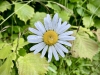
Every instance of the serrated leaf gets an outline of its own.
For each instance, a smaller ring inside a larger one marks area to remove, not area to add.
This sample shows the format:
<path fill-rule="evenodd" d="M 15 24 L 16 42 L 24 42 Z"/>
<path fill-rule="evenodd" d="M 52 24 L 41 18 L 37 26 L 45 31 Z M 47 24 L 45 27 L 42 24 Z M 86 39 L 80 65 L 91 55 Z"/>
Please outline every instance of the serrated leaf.
<path fill-rule="evenodd" d="M 15 53 L 11 53 L 7 58 L 3 65 L 1 66 L 0 67 L 0 75 L 11 75 L 11 68 L 12 68 L 14 64 L 13 64 L 12 60 L 15 60 L 16 56 L 15 57 Z"/>
<path fill-rule="evenodd" d="M 48 64 L 45 58 L 40 58 L 40 54 L 36 54 L 30 53 L 28 54 L 23 57 L 22 56 L 18 58 L 17 62 L 17 66 L 19 75 L 44 75 L 46 73 L 48 66 Z"/>
<path fill-rule="evenodd" d="M 43 12 L 39 13 L 41 12 L 36 12 L 33 16 L 31 20 L 30 21 L 30 25 L 32 25 L 33 26 L 35 22 L 40 21 L 43 23 L 43 20 L 45 16 L 46 18 L 46 13 Z M 41 17 L 40 18 L 40 16 L 41 16 Z"/>
<path fill-rule="evenodd" d="M 27 20 L 28 20 L 32 18 L 34 13 L 34 9 L 30 6 L 25 4 L 15 3 L 15 7 L 14 10 L 18 17 L 19 19 L 20 17 L 20 20 L 24 21 L 26 24 Z"/>
<path fill-rule="evenodd" d="M 83 19 L 83 25 L 87 28 L 91 27 L 92 25 L 93 27 L 94 22 L 92 18 L 90 16 L 87 16 L 83 17 L 82 21 Z"/>
<path fill-rule="evenodd" d="M 80 30 L 79 32 L 75 34 L 76 40 L 74 42 L 73 46 L 71 50 L 72 50 L 72 56 L 77 57 L 83 58 L 81 57 L 85 58 L 88 58 L 92 60 L 92 58 L 98 51 L 98 46 L 96 42 L 90 38 L 89 39 L 89 35 L 84 32 Z"/>
<path fill-rule="evenodd" d="M 100 29 L 96 29 L 98 30 L 95 32 L 97 36 L 98 41 L 100 42 Z"/>
<path fill-rule="evenodd" d="M 87 3 L 87 7 L 91 12 L 91 13 L 96 15 L 96 16 L 100 17 L 100 5 L 99 7 L 89 3 L 88 5 Z"/>
<path fill-rule="evenodd" d="M 0 51 L 0 59 L 4 59 L 7 58 L 7 57 L 11 51 L 11 45 L 9 45 L 5 43 L 4 45 L 4 43 L 1 45 L 2 47 Z"/>
<path fill-rule="evenodd" d="M 0 1 L 0 11 L 3 12 L 8 9 L 11 9 L 11 4 L 7 1 Z"/>
<path fill-rule="evenodd" d="M 16 51 L 15 50 L 17 49 L 18 51 L 20 48 L 24 48 L 22 47 L 28 44 L 28 42 L 24 42 L 26 41 L 22 38 L 19 38 L 18 40 L 18 38 L 14 40 L 12 50 Z"/>

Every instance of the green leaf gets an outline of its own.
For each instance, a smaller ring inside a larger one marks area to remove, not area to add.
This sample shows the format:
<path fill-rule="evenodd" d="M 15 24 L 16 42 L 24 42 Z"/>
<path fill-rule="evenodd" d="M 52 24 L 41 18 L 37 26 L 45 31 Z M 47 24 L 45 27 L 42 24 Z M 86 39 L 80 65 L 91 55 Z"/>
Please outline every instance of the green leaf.
<path fill-rule="evenodd" d="M 70 18 L 71 14 L 67 12 L 64 10 L 61 11 L 57 13 L 59 13 L 59 17 L 61 17 L 63 21 L 68 21 Z M 66 16 L 66 17 L 65 18 L 65 16 Z"/>
<path fill-rule="evenodd" d="M 71 50 L 72 50 L 72 56 L 77 57 L 83 58 L 81 57 L 85 58 L 88 58 L 92 60 L 92 58 L 98 51 L 98 46 L 96 42 L 90 38 L 88 37 L 90 36 L 81 30 L 79 31 L 77 32 L 79 33 L 75 33 L 76 40 L 74 42 L 73 46 Z"/>
<path fill-rule="evenodd" d="M 46 18 L 46 13 L 43 12 L 39 13 L 41 12 L 36 12 L 33 16 L 31 20 L 30 21 L 30 25 L 34 26 L 34 23 L 38 21 L 41 21 L 43 24 L 43 20 L 45 16 Z M 40 16 L 41 16 L 41 17 L 40 18 Z"/>
<path fill-rule="evenodd" d="M 94 25 L 94 23 L 93 19 L 89 16 L 84 16 L 86 17 L 83 17 L 82 21 L 83 19 L 83 25 L 87 28 L 88 28 Z"/>
<path fill-rule="evenodd" d="M 96 29 L 98 30 L 94 33 L 98 36 L 97 37 L 98 41 L 100 42 L 100 29 Z"/>
<path fill-rule="evenodd" d="M 17 49 L 18 51 L 20 48 L 24 48 L 22 47 L 28 44 L 28 42 L 25 42 L 23 38 L 19 38 L 18 40 L 18 38 L 14 40 L 12 50 L 16 51 L 15 50 Z"/>
<path fill-rule="evenodd" d="M 11 53 L 11 45 L 9 45 L 5 43 L 6 44 L 2 43 L 4 44 L 0 45 L 2 47 L 0 51 L 0 59 L 4 59 L 8 57 L 6 56 L 10 55 L 8 54 Z"/>
<path fill-rule="evenodd" d="M 71 59 L 66 59 L 66 62 L 68 66 L 71 66 L 72 62 Z"/>
<path fill-rule="evenodd" d="M 68 0 L 71 2 L 78 2 L 82 0 L 80 0 Z"/>
<path fill-rule="evenodd" d="M 0 20 L 4 20 L 3 16 L 0 15 Z"/>
<path fill-rule="evenodd" d="M 80 16 L 84 16 L 85 14 L 84 10 L 82 9 L 84 8 L 79 7 L 78 9 L 77 7 L 77 12 Z"/>
<path fill-rule="evenodd" d="M 12 68 L 14 64 L 13 64 L 12 60 L 15 60 L 16 56 L 15 57 L 15 53 L 11 53 L 7 58 L 3 65 L 1 66 L 0 67 L 0 75 L 11 75 L 11 70 L 12 72 L 11 68 Z"/>
<path fill-rule="evenodd" d="M 90 3 L 96 6 L 100 6 L 100 0 L 89 0 Z"/>
<path fill-rule="evenodd" d="M 45 58 L 40 58 L 40 54 L 35 54 L 35 55 L 32 53 L 30 53 L 24 56 L 25 57 L 20 56 L 17 61 L 17 66 L 19 75 L 44 75 L 46 73 L 48 66 L 48 64 Z"/>
<path fill-rule="evenodd" d="M 3 12 L 7 10 L 7 9 L 11 9 L 11 4 L 7 1 L 3 1 L 1 0 L 0 3 L 0 11 Z"/>
<path fill-rule="evenodd" d="M 62 11 L 61 10 L 61 8 L 56 4 L 49 2 L 47 3 L 49 4 L 45 5 L 52 9 L 56 12 Z"/>
<path fill-rule="evenodd" d="M 14 10 L 18 17 L 19 19 L 20 17 L 20 20 L 24 21 L 26 24 L 27 20 L 28 20 L 32 18 L 34 13 L 34 9 L 30 6 L 26 4 L 15 3 L 15 9 Z"/>
<path fill-rule="evenodd" d="M 94 6 L 94 5 L 89 3 L 88 5 L 87 3 L 87 8 L 89 9 L 91 13 L 96 15 L 96 16 L 100 17 L 100 6 L 98 7 L 99 6 Z"/>

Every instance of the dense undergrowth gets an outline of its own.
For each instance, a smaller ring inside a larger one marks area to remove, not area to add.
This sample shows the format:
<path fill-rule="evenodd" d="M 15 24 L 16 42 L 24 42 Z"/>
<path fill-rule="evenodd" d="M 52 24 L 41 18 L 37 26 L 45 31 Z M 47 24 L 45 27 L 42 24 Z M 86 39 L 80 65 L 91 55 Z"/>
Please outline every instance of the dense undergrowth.
<path fill-rule="evenodd" d="M 100 1 L 98 0 L 0 0 L 0 75 L 100 75 L 100 27 Z M 28 27 L 34 27 L 34 23 L 38 21 L 44 22 L 43 21 L 43 20 L 46 15 L 47 14 L 54 15 L 54 13 L 58 13 L 59 17 L 61 17 L 63 21 L 66 21 L 71 24 L 71 26 L 70 30 L 73 30 L 74 32 L 73 36 L 77 37 L 76 38 L 75 41 L 72 42 L 72 48 L 68 47 L 69 51 L 69 52 L 63 59 L 61 56 L 59 61 L 57 61 L 53 59 L 52 60 L 49 64 L 47 61 L 47 53 L 45 57 L 41 59 L 40 57 L 41 51 L 40 54 L 39 54 L 34 55 L 31 51 L 30 53 L 29 49 L 33 44 L 28 43 L 27 40 L 27 36 L 32 33 L 28 31 Z"/>

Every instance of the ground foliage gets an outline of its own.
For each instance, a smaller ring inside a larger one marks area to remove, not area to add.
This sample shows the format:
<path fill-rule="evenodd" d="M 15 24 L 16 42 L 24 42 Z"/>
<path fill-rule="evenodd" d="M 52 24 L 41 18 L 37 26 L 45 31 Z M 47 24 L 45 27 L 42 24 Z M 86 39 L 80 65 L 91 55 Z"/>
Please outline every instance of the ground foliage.
<path fill-rule="evenodd" d="M 100 28 L 100 1 L 98 0 L 0 0 L 0 75 L 100 75 Z M 73 35 L 76 37 L 76 40 L 72 42 L 73 47 L 69 48 L 69 53 L 65 55 L 67 56 L 64 58 L 61 57 L 59 61 L 55 61 L 54 58 L 49 64 L 47 61 L 47 54 L 44 58 L 40 58 L 40 54 L 39 53 L 35 55 L 31 52 L 30 53 L 29 49 L 32 45 L 33 44 L 29 44 L 26 39 L 29 34 L 32 34 L 28 31 L 28 27 L 34 27 L 34 23 L 37 21 L 39 21 L 43 22 L 43 18 L 47 15 L 45 14 L 51 14 L 51 17 L 54 13 L 58 13 L 59 15 L 59 17 L 61 17 L 63 21 L 68 21 L 71 25 L 70 31 L 71 30 L 75 31 Z"/>

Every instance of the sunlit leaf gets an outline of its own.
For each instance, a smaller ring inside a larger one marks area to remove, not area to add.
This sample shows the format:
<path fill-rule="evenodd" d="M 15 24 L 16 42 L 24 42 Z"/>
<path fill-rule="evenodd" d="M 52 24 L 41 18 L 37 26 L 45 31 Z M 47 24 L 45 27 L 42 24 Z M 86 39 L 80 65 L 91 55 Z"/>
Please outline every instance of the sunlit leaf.
<path fill-rule="evenodd" d="M 18 17 L 19 19 L 20 17 L 20 20 L 24 21 L 26 24 L 27 20 L 28 20 L 32 18 L 34 13 L 34 9 L 30 6 L 25 4 L 15 3 L 15 9 L 14 10 Z"/>
<path fill-rule="evenodd" d="M 92 18 L 89 16 L 85 16 L 87 17 L 83 17 L 82 21 L 83 19 L 83 25 L 87 28 L 91 27 L 92 25 L 93 27 L 94 22 Z"/>
<path fill-rule="evenodd" d="M 97 15 L 99 18 L 100 16 L 100 6 L 98 7 L 99 6 L 94 6 L 94 5 L 89 3 L 88 5 L 87 3 L 87 8 L 89 9 L 91 13 Z"/>
<path fill-rule="evenodd" d="M 28 42 L 25 42 L 23 38 L 19 38 L 18 40 L 18 38 L 14 40 L 12 49 L 15 50 L 19 50 L 19 49 L 24 47 L 22 46 L 24 46 L 28 44 Z"/>
<path fill-rule="evenodd" d="M 100 42 L 100 29 L 96 29 L 98 30 L 95 32 L 97 36 L 98 41 Z"/>
<path fill-rule="evenodd" d="M 20 56 L 17 61 L 17 66 L 19 75 L 44 75 L 46 73 L 48 66 L 48 64 L 45 58 L 41 58 L 40 55 L 41 54 L 35 54 L 35 55 L 32 53 L 30 53 L 24 56 L 25 57 Z"/>
<path fill-rule="evenodd" d="M 11 9 L 11 4 L 7 1 L 3 1 L 1 0 L 0 3 L 0 11 L 3 12 L 8 9 Z"/>
<path fill-rule="evenodd" d="M 10 55 L 8 54 L 11 53 L 11 45 L 9 45 L 5 43 L 6 44 L 2 43 L 2 45 L 0 45 L 2 47 L 0 51 L 0 59 L 4 59 L 8 57 L 6 56 Z"/>
<path fill-rule="evenodd" d="M 52 9 L 56 11 L 57 12 L 61 11 L 61 8 L 56 4 L 49 2 L 47 3 L 49 4 L 45 5 Z"/>
<path fill-rule="evenodd" d="M 43 21 L 44 17 L 46 17 L 46 13 L 43 12 L 39 13 L 41 12 L 36 12 L 33 16 L 31 20 L 30 21 L 30 25 L 34 26 L 34 23 L 38 21 L 44 22 Z M 40 16 L 41 16 L 41 17 L 40 18 Z"/>
<path fill-rule="evenodd" d="M 78 9 L 77 7 L 77 12 L 80 16 L 84 16 L 85 14 L 84 10 L 83 9 L 79 7 Z"/>
<path fill-rule="evenodd" d="M 11 53 L 7 58 L 3 65 L 1 66 L 0 67 L 0 75 L 11 75 L 11 70 L 12 72 L 11 68 L 12 68 L 14 64 L 13 64 L 12 60 L 15 60 L 16 56 L 15 57 L 15 53 Z"/>
<path fill-rule="evenodd" d="M 71 14 L 67 12 L 64 10 L 61 11 L 57 13 L 59 13 L 59 17 L 62 18 L 63 21 L 68 21 L 70 18 Z"/>
<path fill-rule="evenodd" d="M 92 58 L 98 51 L 98 46 L 96 42 L 90 38 L 89 38 L 88 34 L 87 34 L 84 32 L 80 30 L 78 33 L 75 33 L 76 40 L 74 42 L 73 46 L 71 50 L 72 50 L 72 55 L 75 57 L 82 57 L 80 58 L 84 57 L 82 58 L 88 58 L 92 60 Z"/>

